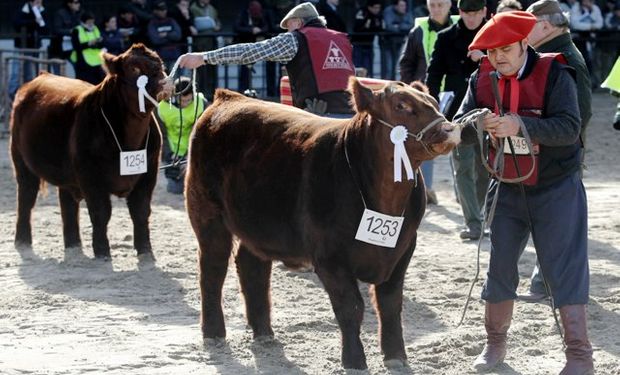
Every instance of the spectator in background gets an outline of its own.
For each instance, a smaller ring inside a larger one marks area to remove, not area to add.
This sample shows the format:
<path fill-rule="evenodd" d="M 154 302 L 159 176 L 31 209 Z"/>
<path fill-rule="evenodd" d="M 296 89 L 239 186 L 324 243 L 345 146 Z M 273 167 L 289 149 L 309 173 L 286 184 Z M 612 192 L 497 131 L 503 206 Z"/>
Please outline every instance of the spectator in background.
<path fill-rule="evenodd" d="M 70 60 L 73 64 L 75 69 L 76 78 L 96 85 L 102 81 L 105 76 L 102 66 L 102 62 L 100 56 L 103 38 L 99 29 L 95 23 L 95 17 L 93 13 L 86 11 L 81 14 L 80 24 L 73 29 L 71 39 L 72 37 L 73 52 L 71 53 Z"/>
<path fill-rule="evenodd" d="M 366 6 L 359 9 L 355 16 L 355 21 L 353 31 L 356 33 L 363 33 L 366 35 L 354 35 L 350 38 L 353 45 L 353 59 L 356 67 L 362 67 L 366 69 L 368 77 L 373 77 L 374 73 L 373 69 L 374 61 L 373 42 L 378 33 L 382 32 L 384 28 L 383 18 L 381 13 L 382 5 L 380 0 L 366 0 Z"/>
<path fill-rule="evenodd" d="M 153 10 L 154 16 L 148 24 L 147 33 L 150 45 L 159 55 L 163 61 L 167 69 L 170 70 L 178 58 L 182 54 L 180 44 L 182 35 L 180 27 L 176 21 L 167 16 L 167 6 L 165 1 L 160 0 L 155 3 Z"/>
<path fill-rule="evenodd" d="M 339 14 L 337 8 L 339 4 L 339 0 L 321 0 L 318 2 L 317 9 L 318 13 L 325 18 L 326 22 L 326 26 L 330 29 L 341 32 L 347 33 L 347 29 L 346 24 L 342 18 Z"/>
<path fill-rule="evenodd" d="M 523 9 L 521 3 L 517 0 L 502 0 L 498 3 L 497 8 L 497 13 L 512 11 L 521 10 Z"/>
<path fill-rule="evenodd" d="M 392 5 L 387 6 L 383 13 L 383 18 L 385 26 L 385 31 L 398 34 L 391 36 L 387 35 L 382 38 L 382 43 L 381 78 L 391 80 L 396 80 L 396 65 L 405 39 L 404 34 L 410 30 L 413 26 L 413 19 L 407 8 L 407 2 L 404 0 L 395 0 Z"/>
<path fill-rule="evenodd" d="M 408 34 L 399 63 L 402 81 L 408 84 L 414 81 L 419 81 L 423 82 L 425 78 L 427 65 L 433 52 L 438 32 L 450 26 L 458 20 L 458 16 L 450 16 L 450 12 L 451 0 L 427 0 L 427 5 L 430 12 L 430 17 L 418 17 L 415 21 L 415 26 Z M 433 174 L 434 160 L 429 160 L 422 163 L 421 168 L 426 186 L 427 203 L 432 204 L 438 204 L 438 200 L 435 192 L 433 189 Z"/>
<path fill-rule="evenodd" d="M 609 74 L 620 52 L 620 0 L 608 0 L 605 5 L 604 24 L 602 32 L 599 32 L 595 48 L 595 60 L 598 64 L 595 64 L 595 76 L 601 81 Z"/>
<path fill-rule="evenodd" d="M 203 17 L 207 17 L 210 19 L 200 20 L 202 23 L 204 20 L 204 26 L 195 24 L 198 32 L 220 31 L 221 27 L 221 22 L 220 22 L 217 9 L 211 4 L 210 5 L 211 0 L 198 0 L 193 2 L 190 8 L 191 15 L 194 17 L 195 22 L 197 21 L 196 18 Z"/>
<path fill-rule="evenodd" d="M 41 36 L 47 32 L 47 25 L 45 19 L 45 11 L 42 0 L 31 0 L 24 2 L 14 15 L 13 20 L 13 27 L 17 35 L 14 40 L 14 44 L 15 48 L 39 49 L 41 45 Z M 12 100 L 21 83 L 27 82 L 33 79 L 34 75 L 34 67 L 32 63 L 26 61 L 12 60 L 11 69 L 8 85 L 8 91 L 10 99 Z M 36 54 L 29 53 L 25 53 L 24 56 L 32 56 L 36 57 Z"/>
<path fill-rule="evenodd" d="M 163 163 L 168 165 L 164 170 L 164 174 L 167 179 L 167 192 L 174 194 L 182 194 L 184 189 L 185 165 L 189 143 L 189 137 L 196 120 L 203 112 L 208 103 L 203 94 L 198 91 L 196 101 L 191 88 L 191 80 L 186 77 L 181 77 L 175 81 L 175 92 L 179 94 L 174 96 L 168 101 L 160 102 L 157 109 L 162 135 L 162 150 L 161 157 Z"/>
<path fill-rule="evenodd" d="M 450 108 L 446 110 L 446 119 L 451 120 L 459 107 L 467 90 L 469 78 L 476 69 L 481 58 L 484 54 L 479 50 L 468 51 L 468 47 L 476 34 L 486 22 L 485 18 L 487 13 L 485 0 L 459 0 L 458 4 L 460 17 L 458 22 L 437 34 L 437 39 L 427 71 L 426 83 L 432 96 L 437 99 L 442 86 L 444 91 L 454 91 L 454 99 Z M 488 174 L 483 166 L 480 154 L 474 144 L 459 144 L 451 153 L 454 170 L 454 177 L 458 198 L 462 209 L 466 227 L 460 234 L 460 238 L 464 240 L 477 240 L 483 235 L 482 220 L 482 213 L 488 180 Z"/>
<path fill-rule="evenodd" d="M 600 87 L 604 88 L 609 89 L 611 94 L 619 98 L 617 105 L 615 114 L 612 125 L 615 130 L 620 130 L 620 57 L 618 57 L 609 75 Z"/>
<path fill-rule="evenodd" d="M 120 7 L 118 14 L 117 23 L 119 31 L 123 37 L 123 39 L 125 46 L 129 46 L 134 43 L 141 42 L 145 42 L 144 38 L 144 34 L 140 27 L 139 22 L 136 16 L 128 5 L 124 5 Z"/>
<path fill-rule="evenodd" d="M 186 43 L 189 37 L 193 37 L 199 33 L 194 25 L 194 17 L 191 13 L 189 8 L 190 0 L 176 0 L 176 4 L 169 12 L 169 16 L 177 22 L 181 29 L 182 43 Z M 187 52 L 187 46 L 183 46 L 182 51 L 183 53 Z"/>
<path fill-rule="evenodd" d="M 600 81 L 597 77 L 593 76 L 594 72 L 594 57 L 593 53 L 594 45 L 590 38 L 595 38 L 595 34 L 591 32 L 602 29 L 603 25 L 603 18 L 599 7 L 590 0 L 581 0 L 572 6 L 570 14 L 570 27 L 572 31 L 577 33 L 578 37 L 574 39 L 575 44 L 582 54 L 586 62 L 586 64 L 591 75 L 593 88 L 598 86 Z"/>
<path fill-rule="evenodd" d="M 128 47 L 124 42 L 124 38 L 118 29 L 117 22 L 117 17 L 114 15 L 106 15 L 103 20 L 102 43 L 102 47 L 106 49 L 110 54 L 118 55 L 125 51 Z"/>
<path fill-rule="evenodd" d="M 219 18 L 217 9 L 211 4 L 211 0 L 196 0 L 190 7 L 190 11 L 193 17 L 198 34 L 194 39 L 194 51 L 208 51 L 218 48 L 217 38 L 211 34 L 221 29 L 221 23 Z M 217 85 L 217 68 L 211 64 L 202 69 L 196 71 L 197 81 L 197 85 L 201 91 L 211 97 Z"/>
<path fill-rule="evenodd" d="M 235 24 L 234 30 L 237 34 L 233 43 L 253 43 L 265 39 L 271 29 L 271 21 L 268 13 L 264 11 L 262 6 L 259 1 L 254 0 L 249 2 L 248 7 L 242 11 Z M 246 65 L 239 65 L 239 80 L 238 91 L 243 92 L 251 87 L 251 68 Z"/>
<path fill-rule="evenodd" d="M 137 19 L 139 27 L 139 34 L 136 34 L 139 41 L 144 41 L 147 45 L 149 41 L 148 34 L 148 25 L 153 17 L 153 13 L 151 8 L 147 2 L 147 0 L 129 0 L 128 6 L 131 11 Z"/>
<path fill-rule="evenodd" d="M 57 10 L 54 14 L 52 24 L 50 44 L 48 50 L 48 57 L 53 58 L 68 59 L 72 51 L 71 34 L 73 29 L 80 23 L 80 19 L 82 12 L 80 0 L 65 0 L 62 7 Z M 60 70 L 58 66 L 52 64 L 52 72 L 58 74 Z"/>

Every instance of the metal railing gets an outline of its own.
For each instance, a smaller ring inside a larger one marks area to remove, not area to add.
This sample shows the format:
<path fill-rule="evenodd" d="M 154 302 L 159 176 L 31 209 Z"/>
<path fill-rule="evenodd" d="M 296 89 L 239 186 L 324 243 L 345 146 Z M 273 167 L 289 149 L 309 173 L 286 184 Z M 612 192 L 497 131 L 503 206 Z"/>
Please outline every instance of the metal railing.
<path fill-rule="evenodd" d="M 65 69 L 66 61 L 61 59 L 47 59 L 47 52 L 39 49 L 0 49 L 0 87 L 4 88 L 0 91 L 0 138 L 4 138 L 8 135 L 9 127 L 10 113 L 12 105 L 12 93 L 9 92 L 9 84 L 11 80 L 17 80 L 13 83 L 20 87 L 24 82 L 24 74 L 26 67 L 26 63 L 30 65 L 31 72 L 33 77 L 42 71 L 49 71 L 52 66 L 57 67 L 57 72 L 61 75 L 65 75 Z"/>

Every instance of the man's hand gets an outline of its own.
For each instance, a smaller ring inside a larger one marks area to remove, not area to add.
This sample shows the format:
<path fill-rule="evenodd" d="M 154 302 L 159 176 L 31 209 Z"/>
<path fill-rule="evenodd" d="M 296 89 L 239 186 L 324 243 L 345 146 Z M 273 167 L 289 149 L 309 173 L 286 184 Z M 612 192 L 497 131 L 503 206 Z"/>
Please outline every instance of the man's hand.
<path fill-rule="evenodd" d="M 314 98 L 314 99 L 310 100 L 309 98 L 305 100 L 306 108 L 305 106 L 304 110 L 317 115 L 321 115 L 325 114 L 327 107 L 327 102 L 324 101 L 319 99 Z"/>
<path fill-rule="evenodd" d="M 181 68 L 194 69 L 203 65 L 205 65 L 205 60 L 204 62 L 203 54 L 199 53 L 186 53 L 180 57 L 179 63 L 179 67 Z"/>
<path fill-rule="evenodd" d="M 467 53 L 467 57 L 468 57 L 474 62 L 478 62 L 484 55 L 485 54 L 481 52 L 483 51 L 477 50 L 472 50 Z"/>
<path fill-rule="evenodd" d="M 518 118 L 514 115 L 508 115 L 501 117 L 495 114 L 491 113 L 486 115 L 483 120 L 484 131 L 485 129 L 490 134 L 495 137 L 500 138 L 518 135 L 520 130 L 520 126 Z"/>

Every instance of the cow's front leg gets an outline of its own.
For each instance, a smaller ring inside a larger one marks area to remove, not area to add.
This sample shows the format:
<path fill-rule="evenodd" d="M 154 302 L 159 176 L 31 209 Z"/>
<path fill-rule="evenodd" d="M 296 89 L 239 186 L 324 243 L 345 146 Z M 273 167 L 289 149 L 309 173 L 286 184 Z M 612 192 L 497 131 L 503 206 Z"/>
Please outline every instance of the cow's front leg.
<path fill-rule="evenodd" d="M 272 266 L 272 262 L 262 260 L 251 253 L 245 245 L 241 244 L 237 252 L 235 260 L 241 288 L 246 304 L 246 315 L 249 323 L 253 331 L 254 338 L 263 337 L 270 337 L 274 335 L 271 325 L 270 314 L 270 279 Z"/>
<path fill-rule="evenodd" d="M 107 236 L 107 227 L 111 214 L 111 204 L 109 194 L 101 192 L 97 194 L 86 194 L 85 199 L 87 204 L 93 232 L 92 237 L 92 244 L 95 257 L 100 259 L 111 258 L 109 242 Z"/>
<path fill-rule="evenodd" d="M 149 219 L 151 212 L 151 201 L 154 182 L 152 183 L 149 176 L 144 176 L 138 183 L 131 192 L 127 198 L 127 205 L 133 225 L 134 245 L 138 255 L 147 254 L 152 255 L 152 249 L 150 240 Z"/>
<path fill-rule="evenodd" d="M 353 369 L 367 369 L 366 359 L 362 343 L 360 339 L 360 331 L 364 310 L 364 303 L 359 290 L 356 279 L 352 273 L 347 269 L 339 264 L 337 259 L 326 259 L 315 263 L 315 271 L 322 282 L 328 294 L 337 320 L 341 331 L 342 350 L 341 357 L 342 363 L 344 368 Z"/>
<path fill-rule="evenodd" d="M 371 289 L 373 303 L 379 319 L 379 334 L 382 352 L 384 355 L 384 362 L 387 367 L 401 367 L 407 365 L 407 358 L 404 346 L 401 316 L 402 310 L 403 288 L 404 278 L 413 250 L 413 245 L 411 250 L 402 257 L 397 265 L 388 281 L 374 286 Z"/>

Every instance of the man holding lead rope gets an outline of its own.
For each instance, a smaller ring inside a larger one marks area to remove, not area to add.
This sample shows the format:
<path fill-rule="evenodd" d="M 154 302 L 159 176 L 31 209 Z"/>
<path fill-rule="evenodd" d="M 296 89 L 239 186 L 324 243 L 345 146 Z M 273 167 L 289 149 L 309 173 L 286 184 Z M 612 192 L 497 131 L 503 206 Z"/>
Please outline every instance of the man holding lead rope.
<path fill-rule="evenodd" d="M 353 111 L 349 103 L 350 97 L 346 90 L 349 77 L 355 74 L 352 58 L 352 46 L 345 34 L 327 28 L 324 17 L 320 16 L 312 3 L 304 2 L 293 8 L 281 21 L 280 27 L 289 31 L 266 40 L 254 43 L 241 43 L 202 53 L 189 53 L 180 57 L 178 64 L 180 68 L 194 69 L 206 64 L 249 64 L 259 61 L 275 61 L 285 64 L 289 75 L 294 106 L 308 110 L 317 114 L 326 114 L 335 117 L 350 117 Z"/>
<path fill-rule="evenodd" d="M 488 370 L 503 362 L 506 352 L 507 331 L 510 325 L 519 277 L 517 263 L 531 233 L 541 267 L 550 289 L 555 307 L 559 308 L 566 347 L 566 364 L 561 374 L 593 374 L 592 349 L 587 335 L 586 306 L 589 296 L 589 276 L 587 246 L 587 201 L 580 174 L 580 119 L 575 79 L 561 54 L 539 54 L 529 47 L 527 37 L 538 20 L 531 13 L 516 11 L 497 14 L 482 27 L 468 49 L 487 50 L 488 58 L 483 58 L 479 69 L 472 74 L 467 93 L 456 115 L 457 120 L 471 110 L 485 108 L 491 111 L 477 124 L 490 136 L 490 160 L 505 155 L 503 171 L 493 176 L 496 187 L 497 203 L 491 227 L 491 255 L 482 297 L 486 302 L 485 311 L 486 345 L 473 366 L 478 370 Z M 474 128 L 466 127 L 463 131 L 464 142 L 475 133 Z M 529 134 L 531 145 L 523 139 Z"/>

